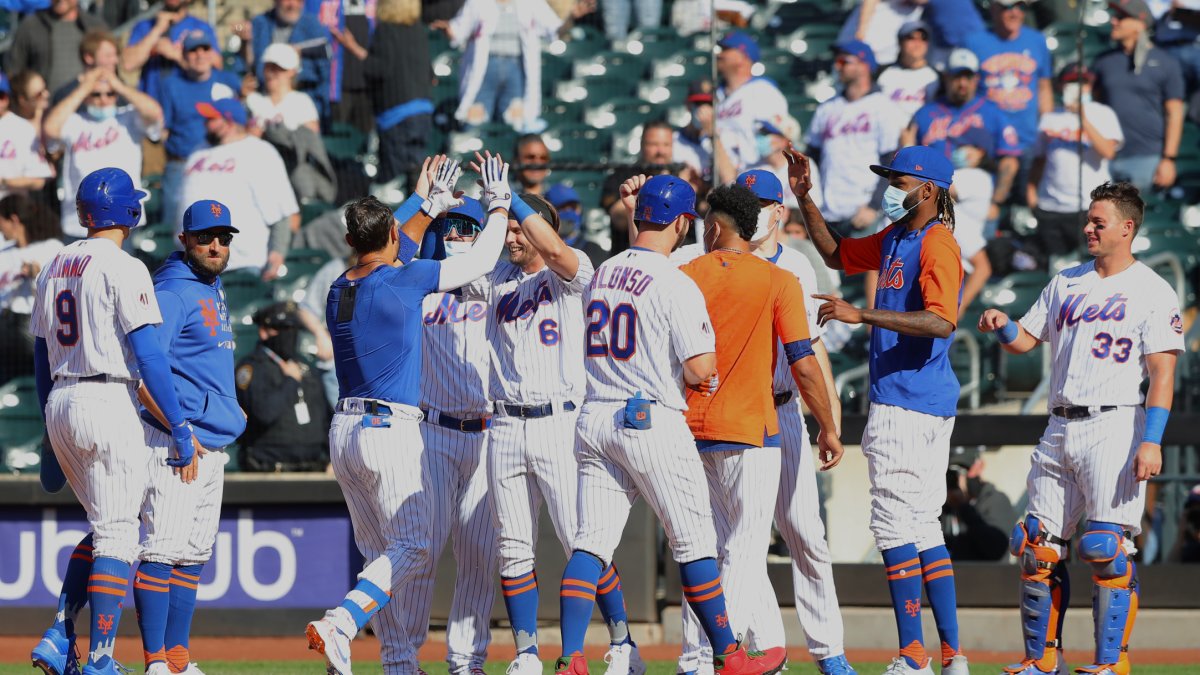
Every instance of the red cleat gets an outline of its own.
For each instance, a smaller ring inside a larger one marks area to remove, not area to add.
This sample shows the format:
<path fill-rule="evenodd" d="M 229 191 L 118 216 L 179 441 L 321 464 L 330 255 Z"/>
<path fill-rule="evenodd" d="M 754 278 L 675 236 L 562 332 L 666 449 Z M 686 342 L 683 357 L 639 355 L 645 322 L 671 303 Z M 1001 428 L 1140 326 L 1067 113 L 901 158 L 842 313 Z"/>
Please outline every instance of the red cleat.
<path fill-rule="evenodd" d="M 587 662 L 582 654 L 576 653 L 569 656 L 565 656 L 557 660 L 555 668 L 556 675 L 589 675 Z"/>

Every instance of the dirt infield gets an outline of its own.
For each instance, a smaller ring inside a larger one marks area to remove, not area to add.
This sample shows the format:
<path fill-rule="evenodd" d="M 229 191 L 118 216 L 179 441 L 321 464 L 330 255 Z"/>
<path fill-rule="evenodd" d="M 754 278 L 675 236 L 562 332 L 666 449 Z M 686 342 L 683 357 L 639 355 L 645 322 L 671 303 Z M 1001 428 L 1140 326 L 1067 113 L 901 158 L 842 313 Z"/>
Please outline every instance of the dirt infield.
<path fill-rule="evenodd" d="M 200 661 L 218 659 L 224 661 L 255 660 L 286 661 L 306 661 L 314 659 L 302 635 L 295 638 L 271 638 L 201 637 L 191 639 L 192 656 Z M 1136 661 L 1145 664 L 1200 664 L 1200 649 L 1175 650 L 1136 650 Z M 0 636 L 0 663 L 26 663 L 37 637 Z M 138 638 L 129 636 L 117 641 L 116 659 L 124 663 L 141 663 L 142 655 Z M 673 660 L 678 656 L 679 646 L 672 644 L 643 644 L 638 647 L 646 660 Z M 355 641 L 353 647 L 356 660 L 377 661 L 379 657 L 379 641 L 368 635 Z M 887 650 L 848 650 L 851 662 L 886 662 L 896 654 Z M 445 643 L 428 643 L 418 652 L 421 661 L 438 661 L 444 659 L 446 652 Z M 1003 663 L 1013 659 L 1013 654 L 1007 653 L 972 651 L 969 655 L 973 661 Z M 515 653 L 512 645 L 496 644 L 489 649 L 489 661 L 509 661 Z M 1085 663 L 1092 656 L 1090 651 L 1069 650 L 1066 657 L 1070 663 Z M 794 647 L 789 649 L 791 661 L 806 661 L 810 658 L 805 647 Z M 597 645 L 586 647 L 587 656 L 592 659 L 602 658 L 606 647 Z M 557 656 L 557 645 L 547 645 L 544 651 L 549 656 Z"/>

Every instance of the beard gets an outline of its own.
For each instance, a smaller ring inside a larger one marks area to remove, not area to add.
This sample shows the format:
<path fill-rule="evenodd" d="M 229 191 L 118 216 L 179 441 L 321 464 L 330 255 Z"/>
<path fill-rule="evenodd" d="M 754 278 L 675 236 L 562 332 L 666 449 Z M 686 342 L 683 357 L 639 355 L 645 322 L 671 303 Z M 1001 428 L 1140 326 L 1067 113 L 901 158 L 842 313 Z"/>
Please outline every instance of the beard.
<path fill-rule="evenodd" d="M 217 146 L 221 144 L 221 135 L 211 132 L 205 132 L 205 138 L 206 142 L 211 146 Z"/>
<path fill-rule="evenodd" d="M 187 260 L 192 269 L 202 276 L 215 277 L 219 275 L 226 269 L 229 262 L 229 254 L 227 249 L 223 256 L 216 258 L 209 257 L 206 252 L 199 249 L 189 249 L 186 254 Z"/>

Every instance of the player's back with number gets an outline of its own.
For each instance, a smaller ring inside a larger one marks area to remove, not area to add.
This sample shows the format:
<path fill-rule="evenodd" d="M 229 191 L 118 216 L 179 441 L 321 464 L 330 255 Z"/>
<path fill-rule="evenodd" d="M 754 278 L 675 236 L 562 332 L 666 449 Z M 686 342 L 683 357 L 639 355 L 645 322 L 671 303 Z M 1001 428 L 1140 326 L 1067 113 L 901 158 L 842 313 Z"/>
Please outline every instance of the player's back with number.
<path fill-rule="evenodd" d="M 683 360 L 712 349 L 713 335 L 704 299 L 698 287 L 664 255 L 643 249 L 632 248 L 604 262 L 597 271 L 584 298 L 586 330 L 585 343 L 588 401 L 623 403 L 637 393 L 668 408 L 681 411 L 686 409 L 683 387 Z"/>
<path fill-rule="evenodd" d="M 111 241 L 103 238 L 90 238 L 64 247 L 53 260 L 42 269 L 38 277 L 35 311 L 32 318 L 34 334 L 46 338 L 51 376 L 56 378 L 106 375 L 131 380 L 137 377 L 136 359 L 125 335 L 143 325 L 161 322 L 151 278 L 145 266 Z"/>

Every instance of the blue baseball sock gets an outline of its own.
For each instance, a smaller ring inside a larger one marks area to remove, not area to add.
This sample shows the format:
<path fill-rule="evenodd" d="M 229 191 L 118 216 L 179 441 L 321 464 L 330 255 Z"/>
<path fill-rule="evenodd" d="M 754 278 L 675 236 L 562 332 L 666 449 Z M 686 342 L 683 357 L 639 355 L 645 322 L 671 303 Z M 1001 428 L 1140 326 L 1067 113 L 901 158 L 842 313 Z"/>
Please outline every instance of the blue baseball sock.
<path fill-rule="evenodd" d="M 956 593 L 953 568 L 948 551 L 944 545 L 940 545 L 919 553 L 926 596 L 932 610 L 942 647 L 942 660 L 944 664 L 959 652 L 959 634 L 956 610 Z"/>
<path fill-rule="evenodd" d="M 88 596 L 91 607 L 91 621 L 88 663 L 101 669 L 107 668 L 113 660 L 114 649 L 124 600 L 131 570 L 131 564 L 113 558 L 95 557 L 88 581 Z"/>
<path fill-rule="evenodd" d="M 564 571 L 560 591 L 560 612 L 562 636 L 562 655 L 566 657 L 582 653 L 585 635 L 596 603 L 597 583 L 604 568 L 599 558 L 587 552 L 575 550 L 570 558 Z"/>
<path fill-rule="evenodd" d="M 59 599 L 56 623 L 64 623 L 64 633 L 69 640 L 74 639 L 77 618 L 79 613 L 86 604 L 88 597 L 88 579 L 92 571 L 93 559 L 93 534 L 89 532 L 76 547 L 70 556 Z"/>
<path fill-rule="evenodd" d="M 725 599 L 721 585 L 719 569 L 714 558 L 704 558 L 679 565 L 684 597 L 697 616 L 713 648 L 715 655 L 719 656 L 729 653 L 736 647 L 737 641 L 729 625 Z"/>
<path fill-rule="evenodd" d="M 182 672 L 190 665 L 190 629 L 195 608 L 199 582 L 203 564 L 175 566 L 170 575 L 170 593 L 169 612 L 165 629 L 166 658 L 172 672 Z"/>
<path fill-rule="evenodd" d="M 380 609 L 390 601 L 391 594 L 365 579 L 359 579 L 354 588 L 346 596 L 340 606 L 348 611 L 355 623 L 357 629 L 361 630 Z"/>
<path fill-rule="evenodd" d="M 147 668 L 154 662 L 167 662 L 165 640 L 170 602 L 170 585 L 172 566 L 166 563 L 150 562 L 141 562 L 134 577 L 134 598 L 137 611 L 137 620 L 142 639 L 145 664 Z"/>
<path fill-rule="evenodd" d="M 527 653 L 538 654 L 537 635 L 537 611 L 539 598 L 536 574 L 535 570 L 516 577 L 501 577 L 502 591 L 518 654 Z"/>
<path fill-rule="evenodd" d="M 882 552 L 889 588 L 891 594 L 899 639 L 900 653 L 912 668 L 922 669 L 927 661 L 922 641 L 921 606 L 921 572 L 919 555 L 914 544 L 906 544 Z"/>
<path fill-rule="evenodd" d="M 597 583 L 596 600 L 610 633 L 610 645 L 633 644 L 628 627 L 628 619 L 622 590 L 620 577 L 615 565 L 610 565 L 601 575 Z"/>

